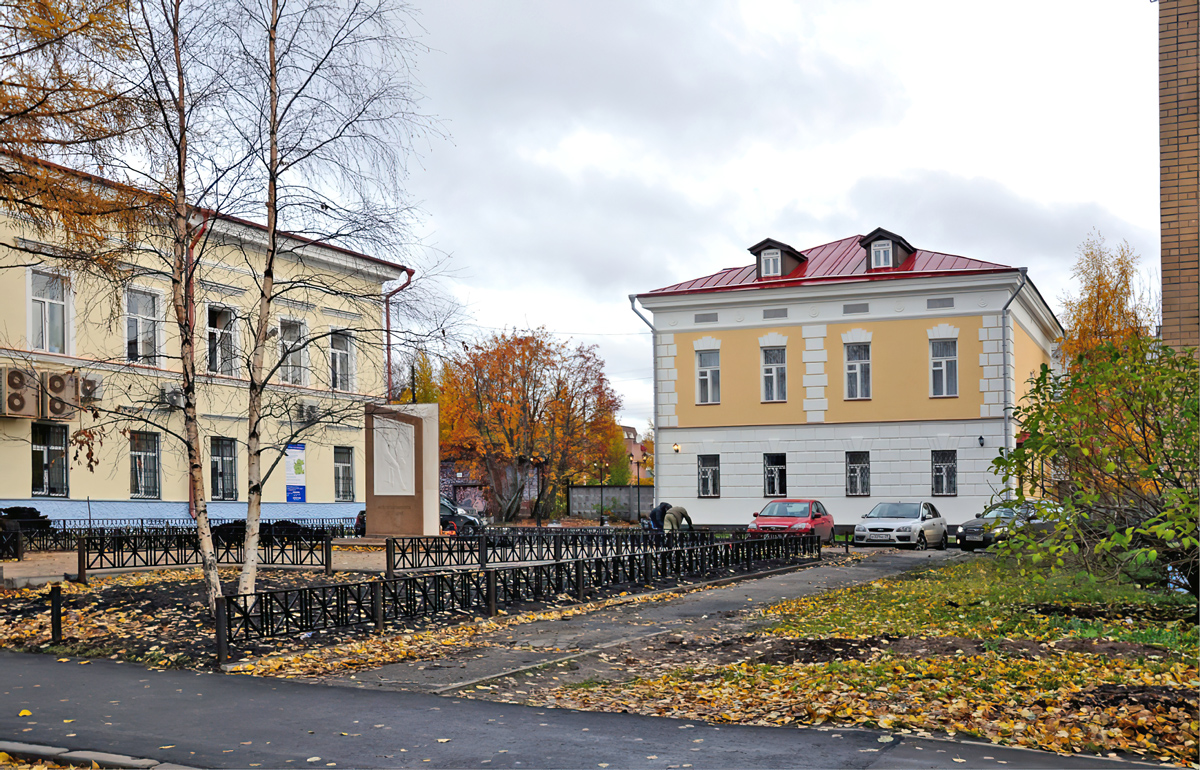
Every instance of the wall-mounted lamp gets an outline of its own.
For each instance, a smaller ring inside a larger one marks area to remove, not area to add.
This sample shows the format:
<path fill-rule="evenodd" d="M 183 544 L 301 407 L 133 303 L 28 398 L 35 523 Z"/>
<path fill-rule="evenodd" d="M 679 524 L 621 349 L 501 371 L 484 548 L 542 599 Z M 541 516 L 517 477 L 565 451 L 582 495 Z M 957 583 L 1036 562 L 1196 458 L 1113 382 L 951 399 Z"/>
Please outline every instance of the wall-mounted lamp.
<path fill-rule="evenodd" d="M 985 440 L 983 436 L 979 436 L 978 441 L 980 446 L 983 447 L 985 444 Z"/>
<path fill-rule="evenodd" d="M 680 445 L 678 443 L 674 443 L 672 448 L 674 453 L 679 453 L 680 449 Z"/>

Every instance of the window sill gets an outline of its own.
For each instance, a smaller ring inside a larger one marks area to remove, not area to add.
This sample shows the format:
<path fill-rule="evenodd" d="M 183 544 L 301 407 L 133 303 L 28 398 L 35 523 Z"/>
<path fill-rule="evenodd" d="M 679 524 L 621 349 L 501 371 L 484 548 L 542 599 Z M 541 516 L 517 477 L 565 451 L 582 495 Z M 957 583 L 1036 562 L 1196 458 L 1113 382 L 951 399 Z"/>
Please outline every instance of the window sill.
<path fill-rule="evenodd" d="M 873 399 L 870 397 L 864 397 L 860 398 L 844 398 L 844 401 L 870 401 Z"/>
<path fill-rule="evenodd" d="M 774 400 L 761 400 L 760 403 L 763 404 L 786 404 L 788 399 L 776 399 Z"/>
<path fill-rule="evenodd" d="M 720 405 L 719 401 L 714 402 L 696 402 L 695 406 L 713 406 Z"/>
<path fill-rule="evenodd" d="M 953 493 L 931 493 L 931 496 L 936 497 L 957 497 L 957 492 Z"/>
<path fill-rule="evenodd" d="M 959 398 L 959 394 L 953 394 L 949 395 L 930 395 L 930 399 L 948 399 Z"/>
<path fill-rule="evenodd" d="M 864 494 L 858 493 L 848 493 L 844 495 L 847 497 L 852 497 L 869 498 L 871 495 L 868 493 Z"/>

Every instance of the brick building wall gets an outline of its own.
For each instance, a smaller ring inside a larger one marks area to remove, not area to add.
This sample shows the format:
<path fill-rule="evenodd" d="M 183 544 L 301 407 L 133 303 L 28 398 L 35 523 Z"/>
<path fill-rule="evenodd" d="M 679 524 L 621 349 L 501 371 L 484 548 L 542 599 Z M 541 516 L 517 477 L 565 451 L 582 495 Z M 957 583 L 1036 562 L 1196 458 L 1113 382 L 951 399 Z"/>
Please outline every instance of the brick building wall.
<path fill-rule="evenodd" d="M 1200 22 L 1200 0 L 1159 0 L 1160 92 L 1160 185 L 1163 339 L 1173 346 L 1200 346 L 1200 175 L 1200 138 L 1198 134 L 1198 26 Z"/>

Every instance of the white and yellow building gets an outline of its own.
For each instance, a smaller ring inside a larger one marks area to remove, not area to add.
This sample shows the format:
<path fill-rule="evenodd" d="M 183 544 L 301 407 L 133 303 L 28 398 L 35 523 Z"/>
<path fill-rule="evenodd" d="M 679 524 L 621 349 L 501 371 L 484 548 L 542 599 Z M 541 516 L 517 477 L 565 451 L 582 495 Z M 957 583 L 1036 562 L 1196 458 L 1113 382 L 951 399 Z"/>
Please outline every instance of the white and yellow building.
<path fill-rule="evenodd" d="M 0 219 L 0 242 L 20 248 L 0 250 L 0 507 L 28 505 L 56 518 L 106 518 L 187 517 L 189 498 L 182 430 L 180 349 L 171 301 L 172 286 L 164 257 L 149 247 L 122 264 L 123 284 L 65 271 L 55 259 L 39 260 L 29 252 L 55 253 L 16 218 Z M 364 403 L 382 401 L 384 363 L 382 292 L 385 284 L 404 277 L 405 267 L 340 248 L 285 238 L 289 251 L 277 265 L 277 281 L 288 290 L 276 302 L 266 365 L 286 359 L 268 387 L 263 431 L 267 443 L 292 446 L 264 487 L 264 517 L 353 516 L 365 506 Z M 262 272 L 264 231 L 252 223 L 214 215 L 195 253 L 199 267 L 194 280 L 199 408 L 206 496 L 212 517 L 243 517 L 246 509 L 247 365 L 249 326 Z M 71 446 L 95 430 L 93 468 L 87 468 L 87 450 Z"/>
<path fill-rule="evenodd" d="M 898 234 L 881 229 L 803 250 L 769 239 L 750 248 L 755 262 L 635 296 L 651 314 L 655 340 L 656 498 L 687 507 L 698 524 L 743 524 L 772 497 L 820 499 L 838 523 L 850 523 L 882 501 L 931 499 L 951 523 L 973 518 L 1003 487 L 988 465 L 1005 446 L 1013 447 L 1018 431 L 1010 411 L 1027 390 L 1026 381 L 1053 358 L 1053 347 L 1063 330 L 1023 269 L 914 248 Z"/>

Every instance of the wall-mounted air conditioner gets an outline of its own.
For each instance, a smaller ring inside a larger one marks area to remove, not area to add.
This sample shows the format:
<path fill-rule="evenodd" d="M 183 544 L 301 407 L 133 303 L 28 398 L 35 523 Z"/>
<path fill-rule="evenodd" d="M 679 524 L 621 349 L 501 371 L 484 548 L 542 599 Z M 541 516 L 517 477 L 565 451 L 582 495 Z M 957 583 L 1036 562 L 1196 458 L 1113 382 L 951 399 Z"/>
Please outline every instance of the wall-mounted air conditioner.
<path fill-rule="evenodd" d="M 300 401 L 295 407 L 295 422 L 305 425 L 310 425 L 320 421 L 320 407 L 318 403 L 309 401 Z"/>
<path fill-rule="evenodd" d="M 15 368 L 1 368 L 0 373 L 0 414 L 8 417 L 39 418 L 39 385 L 37 374 L 30 370 Z"/>
<path fill-rule="evenodd" d="M 98 373 L 92 372 L 84 375 L 80 379 L 80 398 L 82 403 L 94 403 L 103 400 L 103 376 Z"/>
<path fill-rule="evenodd" d="M 159 400 L 161 405 L 170 409 L 182 409 L 184 406 L 184 395 L 182 389 L 176 386 L 165 386 L 160 386 Z"/>
<path fill-rule="evenodd" d="M 48 419 L 61 420 L 69 420 L 74 418 L 79 408 L 79 381 L 76 375 L 68 372 L 41 372 L 41 384 L 42 416 Z"/>

